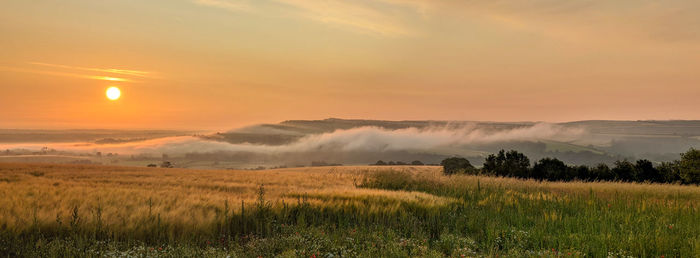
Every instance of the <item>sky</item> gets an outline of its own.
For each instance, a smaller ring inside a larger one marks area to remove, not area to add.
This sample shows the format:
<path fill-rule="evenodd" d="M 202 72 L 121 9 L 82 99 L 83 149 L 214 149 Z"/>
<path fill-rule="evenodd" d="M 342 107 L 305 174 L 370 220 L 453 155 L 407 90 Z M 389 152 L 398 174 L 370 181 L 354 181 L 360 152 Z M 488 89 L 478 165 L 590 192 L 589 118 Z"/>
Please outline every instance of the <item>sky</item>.
<path fill-rule="evenodd" d="M 565 121 L 601 119 L 700 119 L 700 1 L 686 0 L 653 1 L 649 0 L 521 0 L 196 0 L 4 0 L 0 6 L 0 128 L 93 128 L 224 129 L 259 123 L 298 119 L 350 118 L 402 120 Z M 113 85 L 120 88 L 123 96 L 114 102 L 105 98 L 105 90 Z"/>

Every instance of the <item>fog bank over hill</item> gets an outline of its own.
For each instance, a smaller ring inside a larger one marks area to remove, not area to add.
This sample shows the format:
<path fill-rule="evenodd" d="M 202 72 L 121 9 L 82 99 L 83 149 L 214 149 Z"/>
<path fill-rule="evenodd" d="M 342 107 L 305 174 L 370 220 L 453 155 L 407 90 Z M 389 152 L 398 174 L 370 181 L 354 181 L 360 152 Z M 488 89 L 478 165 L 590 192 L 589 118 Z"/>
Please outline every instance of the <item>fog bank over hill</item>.
<path fill-rule="evenodd" d="M 21 155 L 62 154 L 79 155 L 92 162 L 105 163 L 103 154 L 119 154 L 108 159 L 108 162 L 134 165 L 168 159 L 183 167 L 200 167 L 233 168 L 267 166 L 288 166 L 307 165 L 314 161 L 338 164 L 369 164 L 378 160 L 410 162 L 417 159 L 425 163 L 437 163 L 446 156 L 465 156 L 478 166 L 482 163 L 485 156 L 501 149 L 515 149 L 523 152 L 533 160 L 546 156 L 559 158 L 570 164 L 583 164 L 610 163 L 617 159 L 630 158 L 646 158 L 656 162 L 677 159 L 679 154 L 692 147 L 700 148 L 700 121 L 583 121 L 563 123 L 521 122 L 508 123 L 498 122 L 438 121 L 393 121 L 326 119 L 322 120 L 295 120 L 272 124 L 263 124 L 217 133 L 199 133 L 162 131 L 131 133 L 119 132 L 123 137 L 100 134 L 102 138 L 76 142 L 52 141 L 49 133 L 37 133 L 43 141 L 19 141 L 12 137 L 13 133 L 23 137 L 20 131 L 2 131 L 0 147 L 5 153 L 0 161 L 18 159 Z M 99 159 L 94 157 L 97 152 L 101 153 Z M 70 132 L 77 135 L 82 132 Z"/>

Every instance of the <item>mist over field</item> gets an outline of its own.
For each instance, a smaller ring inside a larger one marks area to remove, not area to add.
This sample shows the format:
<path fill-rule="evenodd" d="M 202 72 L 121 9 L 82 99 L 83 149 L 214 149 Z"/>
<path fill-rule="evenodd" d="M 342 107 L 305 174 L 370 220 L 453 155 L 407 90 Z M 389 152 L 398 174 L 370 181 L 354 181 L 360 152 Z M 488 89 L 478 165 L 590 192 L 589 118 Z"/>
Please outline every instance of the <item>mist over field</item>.
<path fill-rule="evenodd" d="M 4 132 L 0 138 L 0 148 L 5 151 L 2 157 L 6 160 L 21 161 L 31 155 L 34 162 L 38 155 L 55 154 L 51 157 L 62 157 L 61 162 L 66 162 L 65 156 L 78 156 L 91 162 L 101 162 L 89 157 L 108 155 L 112 157 L 108 162 L 113 163 L 125 162 L 130 165 L 146 165 L 141 163 L 169 159 L 182 166 L 213 167 L 301 166 L 314 161 L 336 164 L 368 164 L 380 160 L 409 162 L 416 160 L 427 163 L 438 163 L 441 159 L 451 156 L 463 156 L 480 165 L 485 156 L 501 149 L 517 149 L 535 158 L 553 155 L 571 164 L 593 164 L 601 162 L 611 162 L 620 158 L 647 158 L 657 162 L 675 159 L 677 154 L 691 147 L 699 147 L 700 123 L 689 121 L 645 121 L 635 122 L 595 121 L 563 123 L 524 122 L 518 123 L 424 121 L 386 121 L 327 119 L 315 121 L 287 121 L 277 124 L 263 124 L 236 129 L 221 133 L 165 132 L 109 132 L 97 135 L 84 132 Z M 41 142 L 21 141 L 29 133 L 44 136 Z"/>

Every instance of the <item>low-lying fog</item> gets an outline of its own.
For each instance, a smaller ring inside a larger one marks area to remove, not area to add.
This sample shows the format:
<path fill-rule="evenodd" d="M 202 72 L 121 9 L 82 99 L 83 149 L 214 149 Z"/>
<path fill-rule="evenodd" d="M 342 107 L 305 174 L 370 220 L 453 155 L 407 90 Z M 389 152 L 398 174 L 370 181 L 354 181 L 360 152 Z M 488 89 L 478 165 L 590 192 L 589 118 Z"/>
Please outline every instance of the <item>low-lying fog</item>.
<path fill-rule="evenodd" d="M 531 157 L 531 161 L 547 156 L 553 156 L 574 164 L 586 164 L 607 163 L 624 158 L 647 158 L 654 161 L 676 160 L 678 154 L 692 147 L 700 147 L 700 123 L 688 122 L 621 122 L 597 121 L 559 124 L 543 123 L 403 122 L 352 120 L 322 120 L 318 121 L 289 121 L 278 124 L 254 126 L 222 133 L 181 136 L 158 135 L 160 137 L 107 138 L 94 141 L 68 142 L 28 142 L 0 143 L 0 148 L 3 152 L 0 161 L 41 161 L 41 155 L 50 163 L 53 157 L 62 157 L 56 162 L 111 163 L 130 165 L 142 165 L 160 162 L 166 159 L 181 167 L 244 168 L 263 166 L 291 166 L 308 165 L 315 160 L 317 164 L 369 164 L 379 160 L 409 162 L 417 160 L 427 164 L 436 163 L 448 156 L 461 156 L 469 158 L 476 166 L 481 165 L 484 156 L 502 149 L 516 149 Z"/>

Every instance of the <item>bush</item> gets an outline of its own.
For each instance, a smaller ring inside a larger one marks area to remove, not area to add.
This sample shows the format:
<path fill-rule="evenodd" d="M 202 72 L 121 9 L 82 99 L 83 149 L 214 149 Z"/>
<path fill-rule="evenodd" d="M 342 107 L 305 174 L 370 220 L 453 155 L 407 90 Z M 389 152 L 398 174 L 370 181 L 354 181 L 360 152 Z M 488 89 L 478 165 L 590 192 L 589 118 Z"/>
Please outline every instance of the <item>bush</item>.
<path fill-rule="evenodd" d="M 635 165 L 634 170 L 635 168 L 635 180 L 639 182 L 647 181 L 654 182 L 658 182 L 662 181 L 662 177 L 659 172 L 655 167 L 654 169 L 653 163 L 648 160 L 644 159 L 642 160 L 638 160 Z"/>
<path fill-rule="evenodd" d="M 511 150 L 506 153 L 504 150 L 500 150 L 497 155 L 492 154 L 487 157 L 483 168 L 484 172 L 492 175 L 501 176 L 525 178 L 529 178 L 529 172 L 530 162 L 527 156 L 515 150 Z"/>
<path fill-rule="evenodd" d="M 634 175 L 635 173 L 634 164 L 627 160 L 618 161 L 613 164 L 615 165 L 612 170 L 613 175 L 614 175 L 616 180 L 625 181 L 635 181 Z"/>
<path fill-rule="evenodd" d="M 473 174 L 475 171 L 475 169 L 470 163 L 467 159 L 458 157 L 454 157 L 445 159 L 440 163 L 443 167 L 443 172 L 448 175 L 459 173 L 468 173 Z"/>
<path fill-rule="evenodd" d="M 411 162 L 411 165 L 417 166 L 421 166 L 425 164 L 424 163 L 418 160 L 414 160 L 416 161 Z"/>
<path fill-rule="evenodd" d="M 591 169 L 590 173 L 591 179 L 595 180 L 608 181 L 613 180 L 616 178 L 615 177 L 608 165 L 604 164 L 605 163 L 600 163 L 595 167 Z"/>
<path fill-rule="evenodd" d="M 539 161 L 535 163 L 532 172 L 532 178 L 543 180 L 555 181 L 556 180 L 565 180 L 569 171 L 569 167 L 563 162 L 555 158 L 544 158 Z"/>
<path fill-rule="evenodd" d="M 685 184 L 700 184 L 700 151 L 692 148 L 684 154 L 681 154 L 681 159 L 679 163 L 679 176 Z"/>

